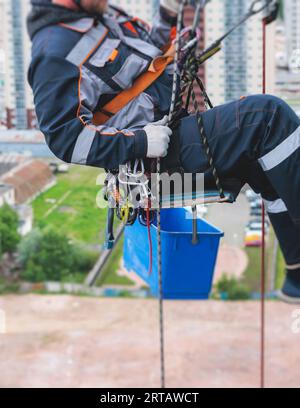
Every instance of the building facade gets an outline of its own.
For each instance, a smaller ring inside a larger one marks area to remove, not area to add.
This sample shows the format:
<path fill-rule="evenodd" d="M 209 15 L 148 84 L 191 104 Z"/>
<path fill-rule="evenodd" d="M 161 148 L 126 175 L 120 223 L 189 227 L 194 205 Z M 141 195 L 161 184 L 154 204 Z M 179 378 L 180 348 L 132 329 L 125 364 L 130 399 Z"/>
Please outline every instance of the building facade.
<path fill-rule="evenodd" d="M 258 15 L 253 17 L 246 23 L 234 32 L 229 38 L 225 40 L 221 51 L 206 63 L 206 78 L 207 90 L 211 97 L 214 104 L 217 105 L 237 99 L 243 95 L 247 95 L 261 93 L 262 89 L 262 15 Z M 207 5 L 205 12 L 205 18 L 206 46 L 212 44 L 216 39 L 220 37 L 245 15 L 248 9 L 250 2 L 247 0 L 214 0 Z M 268 80 L 267 87 L 269 93 L 274 93 L 275 85 L 275 25 L 273 24 L 268 27 L 268 40 L 269 44 L 267 48 L 268 52 L 267 56 L 268 64 Z"/>
<path fill-rule="evenodd" d="M 5 127 L 6 116 L 5 107 L 5 54 L 4 50 L 5 40 L 4 14 L 5 13 L 4 0 L 0 0 L 0 26 L 4 28 L 1 32 L 0 39 L 0 129 L 4 127 Z"/>
<path fill-rule="evenodd" d="M 284 16 L 286 33 L 288 58 L 290 59 L 297 50 L 300 50 L 300 0 L 284 0 Z"/>
<path fill-rule="evenodd" d="M 155 0 L 120 0 L 116 1 L 112 1 L 112 3 L 119 7 L 123 8 L 126 12 L 134 16 L 136 16 L 149 23 L 153 22 L 152 21 L 153 15 L 154 10 L 155 10 L 157 1 Z"/>
<path fill-rule="evenodd" d="M 0 94 L 2 90 L 2 99 L 0 96 L 1 112 L 1 120 L 5 123 L 8 128 L 26 129 L 35 127 L 35 119 L 32 94 L 27 81 L 27 71 L 30 60 L 31 47 L 29 38 L 26 29 L 26 17 L 29 11 L 30 5 L 29 0 L 0 0 L 0 23 L 3 28 L 3 34 L 0 41 Z"/>
<path fill-rule="evenodd" d="M 29 12 L 30 0 L 0 0 L 0 24 L 3 28 L 3 33 L 0 37 L 0 117 L 1 123 L 5 122 L 8 128 L 26 129 L 35 127 L 36 123 L 35 119 L 32 94 L 26 80 L 27 70 L 30 60 L 30 42 L 26 30 L 26 16 Z M 262 42 L 261 15 L 253 18 L 234 33 L 225 42 L 222 51 L 207 62 L 205 67 L 206 75 L 203 68 L 200 74 L 205 79 L 208 92 L 214 104 L 219 104 L 236 99 L 243 95 L 260 93 L 262 81 Z M 205 12 L 205 25 L 204 34 L 206 46 L 210 44 L 220 36 L 246 13 L 249 4 L 249 0 L 214 0 L 207 5 Z M 300 1 L 290 0 L 285 0 L 287 35 L 292 40 L 288 41 L 291 51 L 300 47 L 300 26 L 299 21 Z M 132 14 L 150 22 L 157 11 L 159 6 L 159 0 L 119 0 L 116 4 Z M 268 50 L 268 92 L 274 93 L 274 78 L 275 66 L 272 51 L 274 47 L 270 46 Z M 269 28 L 269 41 L 275 41 L 274 28 Z M 193 13 L 190 9 L 187 13 L 187 22 L 192 20 Z"/>
<path fill-rule="evenodd" d="M 20 129 L 31 129 L 36 127 L 36 121 L 31 90 L 27 82 L 27 70 L 30 62 L 31 46 L 26 27 L 26 18 L 30 9 L 30 0 L 0 0 L 0 25 L 3 29 L 0 38 L 0 129 L 4 127 Z M 151 22 L 155 11 L 159 5 L 159 1 L 155 0 L 119 0 L 114 3 L 123 8 L 133 15 L 138 16 L 148 22 Z"/>

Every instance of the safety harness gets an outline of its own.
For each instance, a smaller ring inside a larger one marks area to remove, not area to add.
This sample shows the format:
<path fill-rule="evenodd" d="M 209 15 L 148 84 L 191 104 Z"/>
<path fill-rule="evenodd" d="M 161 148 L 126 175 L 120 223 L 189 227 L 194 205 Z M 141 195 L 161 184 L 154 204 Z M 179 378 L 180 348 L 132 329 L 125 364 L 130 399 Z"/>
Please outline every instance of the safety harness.
<path fill-rule="evenodd" d="M 172 96 L 169 117 L 169 126 L 174 128 L 183 111 L 187 111 L 191 102 L 198 121 L 199 132 L 204 149 L 217 191 L 209 191 L 200 194 L 193 190 L 189 197 L 175 196 L 164 197 L 161 193 L 159 176 L 152 186 L 150 180 L 151 174 L 146 172 L 144 160 L 137 160 L 133 163 L 128 163 L 120 169 L 108 172 L 105 187 L 105 198 L 109 203 L 109 211 L 106 246 L 110 249 L 113 245 L 113 214 L 116 213 L 117 217 L 126 225 L 131 225 L 138 219 L 143 225 L 147 225 L 147 211 L 151 213 L 148 217 L 152 222 L 155 218 L 155 212 L 158 213 L 160 208 L 166 208 L 171 205 L 176 206 L 191 206 L 194 214 L 193 237 L 197 235 L 196 224 L 196 204 L 224 203 L 233 202 L 236 198 L 231 192 L 226 190 L 219 176 L 204 128 L 195 91 L 195 86 L 199 87 L 206 109 L 212 109 L 213 105 L 198 74 L 201 65 L 221 50 L 223 41 L 239 27 L 252 17 L 268 9 L 268 21 L 271 22 L 277 16 L 279 5 L 277 1 L 269 0 L 254 0 L 244 17 L 227 32 L 206 49 L 197 53 L 197 48 L 201 35 L 199 28 L 201 13 L 210 0 L 199 0 L 196 7 L 194 21 L 191 27 L 183 28 L 183 22 L 184 8 L 189 0 L 182 0 L 182 8 L 178 17 L 175 41 L 168 48 L 165 54 L 154 59 L 147 71 L 138 77 L 130 88 L 123 91 L 114 98 L 99 111 L 94 114 L 94 124 L 99 125 L 103 124 L 151 85 L 165 70 L 168 65 L 174 63 L 174 70 Z M 158 172 L 156 164 L 152 162 L 151 173 L 161 174 L 161 160 L 156 161 L 160 168 Z M 178 82 L 180 84 L 178 93 Z"/>
<path fill-rule="evenodd" d="M 174 59 L 174 52 L 173 47 L 170 47 L 166 53 L 162 56 L 156 58 L 150 65 L 148 71 L 139 76 L 135 81 L 131 88 L 125 90 L 120 93 L 102 108 L 101 111 L 95 113 L 93 117 L 93 123 L 98 126 L 103 124 L 120 111 L 129 103 L 137 97 L 143 92 L 163 74 L 168 65 L 172 63 Z"/>

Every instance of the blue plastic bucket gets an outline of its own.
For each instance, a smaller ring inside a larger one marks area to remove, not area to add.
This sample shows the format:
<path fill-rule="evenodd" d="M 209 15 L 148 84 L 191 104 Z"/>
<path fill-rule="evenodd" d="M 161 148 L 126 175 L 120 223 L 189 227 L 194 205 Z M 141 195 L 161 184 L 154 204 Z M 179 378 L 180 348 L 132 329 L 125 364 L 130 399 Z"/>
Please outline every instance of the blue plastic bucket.
<path fill-rule="evenodd" d="M 163 299 L 208 299 L 211 291 L 215 266 L 221 237 L 225 234 L 204 220 L 198 219 L 198 245 L 192 245 L 192 224 L 191 213 L 184 209 L 172 209 L 162 210 L 161 223 L 162 235 Z M 134 272 L 143 279 L 150 288 L 151 294 L 156 297 L 159 293 L 157 259 L 157 228 L 155 224 L 151 226 L 151 234 L 153 246 L 153 267 L 152 272 L 149 276 L 149 245 L 147 228 L 136 222 L 134 225 L 125 229 L 124 253 L 124 264 L 127 271 Z"/>

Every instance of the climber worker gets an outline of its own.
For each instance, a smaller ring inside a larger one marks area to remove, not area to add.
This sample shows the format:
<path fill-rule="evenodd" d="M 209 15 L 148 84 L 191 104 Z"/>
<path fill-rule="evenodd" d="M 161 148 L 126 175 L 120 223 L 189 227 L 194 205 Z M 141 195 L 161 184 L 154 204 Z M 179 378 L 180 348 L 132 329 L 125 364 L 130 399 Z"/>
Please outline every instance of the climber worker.
<path fill-rule="evenodd" d="M 162 56 L 164 61 L 172 62 L 166 46 L 174 34 L 180 0 L 161 0 L 159 12 L 151 29 L 138 18 L 132 18 L 116 7 L 109 7 L 106 0 L 32 0 L 32 10 L 28 18 L 28 28 L 32 43 L 32 60 L 29 71 L 29 81 L 33 91 L 38 123 L 52 152 L 65 162 L 111 169 L 134 159 L 163 158 L 162 165 L 165 171 L 179 163 L 183 171 L 190 173 L 204 173 L 206 182 L 211 183 L 211 171 L 199 133 L 196 115 L 183 117 L 172 130 L 167 126 L 166 116 L 170 108 L 172 81 L 172 66 L 167 64 L 161 68 L 155 67 L 153 61 Z M 221 181 L 234 180 L 237 194 L 246 182 L 264 198 L 268 213 L 279 241 L 286 261 L 287 275 L 280 297 L 289 302 L 300 302 L 300 120 L 287 104 L 276 97 L 256 95 L 223 105 L 201 114 L 204 128 Z M 122 95 L 123 101 L 117 110 L 115 101 L 118 95 Z"/>

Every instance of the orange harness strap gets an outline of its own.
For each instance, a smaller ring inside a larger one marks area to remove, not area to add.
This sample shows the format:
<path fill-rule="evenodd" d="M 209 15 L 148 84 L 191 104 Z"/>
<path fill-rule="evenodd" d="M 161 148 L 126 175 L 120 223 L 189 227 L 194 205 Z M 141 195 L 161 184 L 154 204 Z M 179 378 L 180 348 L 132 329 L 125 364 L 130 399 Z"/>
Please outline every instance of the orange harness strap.
<path fill-rule="evenodd" d="M 165 70 L 168 65 L 174 61 L 174 47 L 172 47 L 162 56 L 158 57 L 154 59 L 149 68 L 148 71 L 140 75 L 135 81 L 131 88 L 124 90 L 111 101 L 104 106 L 101 111 L 94 113 L 93 118 L 93 124 L 97 126 L 102 125 L 123 108 L 130 102 L 140 95 L 143 91 L 149 87 L 154 81 L 160 77 Z"/>

